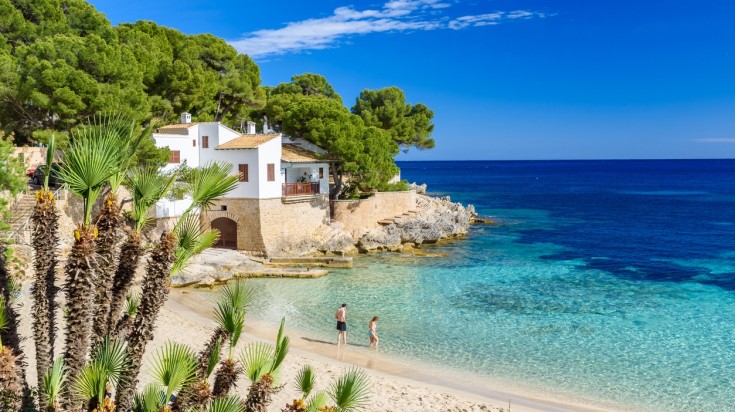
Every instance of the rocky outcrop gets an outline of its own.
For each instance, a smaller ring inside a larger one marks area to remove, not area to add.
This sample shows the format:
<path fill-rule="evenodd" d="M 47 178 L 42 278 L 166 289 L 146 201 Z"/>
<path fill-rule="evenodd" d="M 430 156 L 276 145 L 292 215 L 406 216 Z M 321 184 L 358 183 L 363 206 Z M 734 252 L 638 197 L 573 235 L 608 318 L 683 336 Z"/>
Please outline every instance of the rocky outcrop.
<path fill-rule="evenodd" d="M 395 218 L 392 223 L 385 226 L 368 230 L 360 236 L 356 243 L 359 250 L 365 252 L 376 250 L 384 250 L 397 251 L 402 249 L 404 243 L 413 246 L 429 243 L 434 243 L 440 240 L 464 235 L 468 232 L 471 220 L 475 217 L 474 207 L 470 205 L 465 207 L 460 203 L 453 203 L 449 197 L 437 198 L 421 195 L 416 198 L 416 214 Z"/>
<path fill-rule="evenodd" d="M 179 287 L 197 284 L 200 285 L 212 285 L 229 281 L 240 273 L 250 272 L 262 269 L 264 265 L 253 260 L 244 254 L 238 251 L 223 249 L 209 249 L 192 258 L 188 265 L 180 272 L 171 277 L 171 285 L 175 287 Z"/>
<path fill-rule="evenodd" d="M 278 251 L 273 255 L 296 256 L 302 256 L 312 254 L 316 252 L 328 255 L 337 255 L 339 256 L 353 254 L 357 252 L 354 239 L 347 233 L 343 229 L 342 225 L 336 221 L 327 225 L 321 225 L 315 232 L 304 238 L 295 239 L 291 242 L 283 242 Z"/>

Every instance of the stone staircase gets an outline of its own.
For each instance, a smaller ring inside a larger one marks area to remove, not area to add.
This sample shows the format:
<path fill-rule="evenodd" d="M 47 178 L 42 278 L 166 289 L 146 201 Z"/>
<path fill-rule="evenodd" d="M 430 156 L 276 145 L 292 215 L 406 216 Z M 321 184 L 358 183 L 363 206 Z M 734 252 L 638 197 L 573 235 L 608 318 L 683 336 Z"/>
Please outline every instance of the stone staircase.
<path fill-rule="evenodd" d="M 29 244 L 30 240 L 30 219 L 35 206 L 35 191 L 28 193 L 22 193 L 13 203 L 10 208 L 11 217 L 9 223 L 10 228 L 2 234 L 4 238 L 12 241 L 17 244 Z"/>
<path fill-rule="evenodd" d="M 391 218 L 380 220 L 377 223 L 380 225 L 385 226 L 396 223 L 397 220 L 406 218 L 410 218 L 415 217 L 418 213 L 417 211 L 413 210 L 412 210 Z"/>

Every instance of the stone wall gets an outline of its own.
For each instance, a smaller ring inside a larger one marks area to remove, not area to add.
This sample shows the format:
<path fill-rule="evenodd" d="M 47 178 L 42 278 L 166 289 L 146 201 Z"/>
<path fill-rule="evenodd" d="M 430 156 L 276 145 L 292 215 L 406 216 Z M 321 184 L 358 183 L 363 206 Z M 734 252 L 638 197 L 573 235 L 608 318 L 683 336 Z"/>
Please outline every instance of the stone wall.
<path fill-rule="evenodd" d="M 404 192 L 379 192 L 366 199 L 354 200 L 338 200 L 332 201 L 332 220 L 341 223 L 346 231 L 355 239 L 359 238 L 364 231 L 379 227 L 378 221 L 397 217 L 407 212 L 416 210 L 416 191 L 406 191 Z"/>
<path fill-rule="evenodd" d="M 214 202 L 214 206 L 203 217 L 203 223 L 204 227 L 210 227 L 213 220 L 220 217 L 227 217 L 237 223 L 237 248 L 254 254 L 271 256 L 298 252 L 294 245 L 308 243 L 323 226 L 329 223 L 329 202 L 326 194 L 305 199 L 296 200 L 287 198 L 261 199 L 221 199 Z M 226 205 L 226 211 L 219 210 Z"/>

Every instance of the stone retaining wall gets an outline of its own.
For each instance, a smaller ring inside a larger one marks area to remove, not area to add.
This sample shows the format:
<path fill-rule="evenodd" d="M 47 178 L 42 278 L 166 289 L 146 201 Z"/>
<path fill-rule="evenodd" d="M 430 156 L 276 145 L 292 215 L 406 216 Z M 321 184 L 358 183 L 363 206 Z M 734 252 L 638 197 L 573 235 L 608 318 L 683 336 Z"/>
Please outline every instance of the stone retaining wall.
<path fill-rule="evenodd" d="M 332 211 L 332 220 L 339 222 L 343 225 L 345 230 L 355 239 L 367 230 L 379 227 L 378 221 L 396 217 L 406 212 L 416 210 L 416 190 L 401 192 L 379 192 L 366 199 L 354 200 L 339 200 L 331 201 Z"/>

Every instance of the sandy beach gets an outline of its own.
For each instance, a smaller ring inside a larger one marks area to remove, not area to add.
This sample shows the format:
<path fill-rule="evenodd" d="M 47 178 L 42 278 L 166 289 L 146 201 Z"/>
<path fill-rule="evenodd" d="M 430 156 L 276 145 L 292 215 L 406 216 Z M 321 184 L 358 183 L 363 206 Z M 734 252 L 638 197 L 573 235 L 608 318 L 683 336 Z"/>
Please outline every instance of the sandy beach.
<path fill-rule="evenodd" d="M 491 411 L 498 412 L 518 411 L 523 412 L 546 411 L 596 411 L 603 410 L 549 399 L 535 399 L 507 392 L 497 387 L 486 387 L 486 382 L 477 382 L 473 385 L 454 379 L 449 375 L 435 375 L 397 363 L 382 354 L 363 350 L 360 343 L 339 347 L 332 343 L 313 339 L 288 326 L 285 333 L 291 337 L 291 349 L 282 369 L 282 383 L 286 385 L 274 398 L 270 410 L 279 411 L 299 393 L 293 387 L 294 377 L 303 364 L 309 364 L 314 368 L 317 378 L 316 389 L 327 389 L 333 380 L 352 367 L 357 366 L 366 370 L 371 379 L 372 389 L 368 411 Z M 209 337 L 215 325 L 210 314 L 213 306 L 208 299 L 196 291 L 187 289 L 173 289 L 169 298 L 158 320 L 154 340 L 149 343 L 145 357 L 149 357 L 169 340 L 174 340 L 188 345 L 197 351 Z M 238 346 L 236 353 L 250 341 L 272 341 L 277 331 L 277 326 L 247 319 L 245 335 Z M 31 336 L 30 305 L 26 286 L 21 302 L 21 332 L 26 338 Z M 30 383 L 35 384 L 34 350 L 31 339 L 26 339 L 24 344 L 28 363 L 27 376 Z M 243 376 L 238 383 L 235 393 L 245 397 L 249 384 Z M 151 380 L 145 359 L 140 378 L 142 386 Z M 57 354 L 63 341 L 63 330 L 60 331 Z"/>

